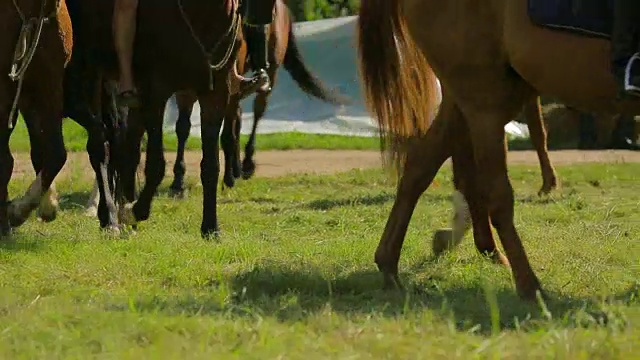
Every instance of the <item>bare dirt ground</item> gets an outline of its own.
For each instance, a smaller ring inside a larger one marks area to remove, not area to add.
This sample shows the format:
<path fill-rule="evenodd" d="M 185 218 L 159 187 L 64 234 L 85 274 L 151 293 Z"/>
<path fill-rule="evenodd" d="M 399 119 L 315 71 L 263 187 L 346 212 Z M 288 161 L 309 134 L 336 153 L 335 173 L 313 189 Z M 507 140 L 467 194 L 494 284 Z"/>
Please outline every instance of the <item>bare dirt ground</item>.
<path fill-rule="evenodd" d="M 257 167 L 256 177 L 275 177 L 293 174 L 329 174 L 346 171 L 353 169 L 363 169 L 381 166 L 381 160 L 380 153 L 376 151 L 307 150 L 292 150 L 288 151 L 258 151 L 256 157 Z M 551 161 L 556 165 L 594 162 L 619 163 L 640 162 L 640 152 L 624 151 L 590 151 L 565 150 L 550 152 Z M 62 176 L 71 171 L 81 171 L 89 176 L 94 176 L 86 153 L 70 153 L 66 164 L 63 170 Z M 532 151 L 514 151 L 509 153 L 509 163 L 516 164 L 538 165 L 538 160 L 536 153 Z M 25 153 L 15 154 L 14 176 L 33 175 L 29 154 Z M 199 165 L 202 154 L 198 151 L 191 151 L 186 153 L 187 174 L 193 176 L 199 175 Z M 175 158 L 175 153 L 167 153 L 167 175 L 171 174 Z"/>

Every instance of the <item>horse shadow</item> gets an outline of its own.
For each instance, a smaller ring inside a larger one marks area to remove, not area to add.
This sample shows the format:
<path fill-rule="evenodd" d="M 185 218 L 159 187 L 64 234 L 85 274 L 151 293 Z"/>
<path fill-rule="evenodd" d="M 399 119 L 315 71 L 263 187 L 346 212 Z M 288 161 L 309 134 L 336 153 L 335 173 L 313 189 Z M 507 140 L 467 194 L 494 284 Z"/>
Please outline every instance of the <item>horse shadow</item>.
<path fill-rule="evenodd" d="M 87 191 L 74 191 L 76 192 L 65 193 L 59 197 L 59 209 L 63 211 L 72 210 L 80 210 L 84 208 L 90 197 L 91 192 Z"/>
<path fill-rule="evenodd" d="M 396 198 L 395 192 L 383 192 L 376 194 L 369 194 L 365 195 L 339 198 L 332 198 L 318 199 L 301 204 L 300 208 L 307 210 L 320 211 L 326 211 L 341 207 L 364 206 L 371 206 L 387 204 L 393 202 Z M 422 194 L 422 201 L 433 202 L 443 202 L 451 200 L 451 194 L 446 194 L 448 195 L 429 193 Z"/>
<path fill-rule="evenodd" d="M 337 276 L 328 275 L 319 270 L 294 268 L 283 265 L 259 265 L 226 279 L 211 280 L 206 286 L 226 288 L 224 299 L 188 296 L 166 299 L 155 298 L 133 301 L 136 311 L 158 312 L 175 315 L 205 315 L 222 314 L 252 318 L 269 316 L 283 323 L 292 323 L 321 315 L 329 309 L 333 313 L 348 316 L 379 316 L 393 318 L 411 317 L 426 311 L 431 312 L 460 331 L 470 331 L 486 337 L 494 331 L 496 315 L 498 316 L 500 330 L 510 330 L 537 331 L 550 320 L 555 319 L 563 326 L 569 327 L 584 326 L 626 326 L 623 315 L 617 313 L 614 307 L 603 306 L 603 301 L 595 298 L 569 296 L 553 292 L 547 293 L 544 305 L 521 301 L 512 287 L 496 289 L 489 294 L 482 284 L 440 288 L 437 275 L 419 281 L 409 282 L 404 291 L 382 289 L 381 276 L 377 271 L 359 271 Z M 636 285 L 610 299 L 619 302 L 636 302 L 640 294 L 640 286 Z M 126 311 L 132 304 L 121 304 L 119 309 Z M 494 303 L 498 310 L 491 310 Z"/>

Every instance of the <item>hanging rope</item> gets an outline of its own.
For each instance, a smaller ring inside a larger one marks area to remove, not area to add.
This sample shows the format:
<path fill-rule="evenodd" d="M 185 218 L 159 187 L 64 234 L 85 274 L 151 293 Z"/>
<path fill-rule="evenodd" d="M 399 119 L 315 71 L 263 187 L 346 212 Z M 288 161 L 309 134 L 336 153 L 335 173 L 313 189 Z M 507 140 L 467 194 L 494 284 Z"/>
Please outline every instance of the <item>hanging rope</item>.
<path fill-rule="evenodd" d="M 8 75 L 11 80 L 17 83 L 17 87 L 10 113 L 8 123 L 9 129 L 13 129 L 13 120 L 16 114 L 26 72 L 36 52 L 40 39 L 44 25 L 49 22 L 51 18 L 56 16 L 61 2 L 57 0 L 56 6 L 53 14 L 45 15 L 47 0 L 42 0 L 40 10 L 38 17 L 33 17 L 27 20 L 16 0 L 13 0 L 14 7 L 20 18 L 22 25 L 14 52 L 11 69 Z"/>
<path fill-rule="evenodd" d="M 240 17 L 237 12 L 237 6 L 234 7 L 232 22 L 226 32 L 215 44 L 211 51 L 207 51 L 206 47 L 202 43 L 196 33 L 182 5 L 182 0 L 178 0 L 178 5 L 182 18 L 189 29 L 193 38 L 196 42 L 205 57 L 209 71 L 209 90 L 213 90 L 213 78 L 214 72 L 219 70 L 225 67 L 233 54 L 233 51 L 241 24 Z M 222 59 L 218 62 L 214 64 L 212 62 L 213 54 L 221 44 L 223 40 L 230 36 L 231 34 L 231 40 Z"/>

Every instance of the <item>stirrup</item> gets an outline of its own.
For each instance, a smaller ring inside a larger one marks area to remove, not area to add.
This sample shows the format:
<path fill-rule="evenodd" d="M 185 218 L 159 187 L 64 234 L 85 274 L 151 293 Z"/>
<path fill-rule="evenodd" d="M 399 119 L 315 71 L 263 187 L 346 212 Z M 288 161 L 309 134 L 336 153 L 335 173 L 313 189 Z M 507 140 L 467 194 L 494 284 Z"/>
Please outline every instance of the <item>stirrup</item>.
<path fill-rule="evenodd" d="M 267 92 L 271 91 L 271 83 L 270 78 L 266 70 L 261 68 L 261 69 L 255 72 L 254 77 L 258 78 L 260 82 L 264 82 L 259 88 L 258 90 L 262 92 Z"/>
<path fill-rule="evenodd" d="M 631 83 L 632 76 L 631 72 L 635 61 L 640 60 L 640 52 L 634 54 L 629 60 L 625 68 L 624 81 L 624 92 L 636 96 L 640 96 L 640 87 Z"/>

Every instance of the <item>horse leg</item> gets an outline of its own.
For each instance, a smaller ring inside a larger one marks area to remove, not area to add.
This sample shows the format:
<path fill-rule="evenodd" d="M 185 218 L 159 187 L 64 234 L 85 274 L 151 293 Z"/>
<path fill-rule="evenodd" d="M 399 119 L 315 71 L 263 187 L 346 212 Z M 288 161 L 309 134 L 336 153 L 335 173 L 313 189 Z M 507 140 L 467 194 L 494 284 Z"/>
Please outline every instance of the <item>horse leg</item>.
<path fill-rule="evenodd" d="M 186 143 L 190 134 L 191 128 L 191 117 L 195 100 L 191 97 L 187 95 L 176 94 L 176 99 L 179 112 L 175 127 L 178 142 L 176 156 L 176 160 L 173 169 L 174 179 L 170 187 L 170 195 L 177 198 L 184 198 L 185 195 L 184 180 L 186 172 L 186 167 L 184 157 Z"/>
<path fill-rule="evenodd" d="M 32 112 L 33 107 L 29 107 L 22 111 L 23 117 L 26 124 L 29 136 L 30 146 L 30 156 L 33 168 L 36 175 L 41 171 L 42 167 L 43 156 L 42 141 L 40 137 L 41 132 L 38 126 L 37 115 Z M 56 219 L 58 207 L 58 201 L 55 186 L 55 182 L 52 182 L 49 189 L 44 195 L 36 211 L 36 216 L 45 222 L 49 222 Z"/>
<path fill-rule="evenodd" d="M 409 146 L 406 159 L 396 193 L 396 199 L 389 215 L 382 237 L 375 253 L 375 263 L 383 274 L 384 288 L 402 288 L 398 276 L 398 264 L 403 243 L 410 220 L 419 198 L 432 182 L 438 171 L 444 162 L 452 153 L 449 147 L 450 129 L 448 119 L 454 109 L 449 99 L 445 98 L 439 112 L 430 128 L 424 137 L 413 139 Z"/>
<path fill-rule="evenodd" d="M 534 100 L 529 101 L 525 104 L 524 111 L 530 134 L 531 140 L 538 155 L 543 180 L 543 184 L 538 194 L 545 195 L 549 193 L 558 186 L 557 176 L 549 158 L 547 143 L 547 135 L 541 109 L 540 98 L 538 95 Z"/>
<path fill-rule="evenodd" d="M 253 106 L 254 119 L 251 132 L 247 143 L 245 146 L 245 157 L 242 163 L 242 171 L 244 179 L 249 179 L 255 175 L 256 165 L 254 158 L 255 152 L 256 151 L 255 147 L 258 123 L 265 113 L 268 101 L 269 92 L 260 92 L 256 94 Z"/>
<path fill-rule="evenodd" d="M 445 251 L 450 250 L 459 245 L 467 231 L 473 226 L 475 246 L 481 254 L 489 257 L 496 263 L 508 265 L 508 261 L 497 247 L 491 231 L 489 220 L 489 211 L 486 205 L 479 200 L 479 192 L 476 166 L 473 157 L 473 151 L 469 130 L 462 112 L 457 107 L 450 119 L 451 126 L 457 130 L 451 134 L 451 141 L 453 149 L 452 158 L 455 190 L 452 197 L 454 208 L 454 213 L 451 229 L 440 229 L 434 234 L 433 243 L 434 255 L 439 256 Z"/>
<path fill-rule="evenodd" d="M 4 237 L 10 235 L 11 231 L 8 214 L 9 199 L 8 196 L 8 184 L 12 175 L 14 164 L 14 160 L 9 147 L 9 142 L 13 127 L 10 128 L 8 123 L 10 110 L 8 102 L 2 103 L 3 99 L 10 99 L 9 91 L 6 96 L 0 96 L 0 240 Z M 11 120 L 15 126 L 17 115 Z"/>
<path fill-rule="evenodd" d="M 151 205 L 155 194 L 164 177 L 165 173 L 166 162 L 164 157 L 163 136 L 162 128 L 164 107 L 167 98 L 163 94 L 155 93 L 149 94 L 145 92 L 142 94 L 143 98 L 140 114 L 143 127 L 147 132 L 148 138 L 146 154 L 145 171 L 145 181 L 144 186 L 136 202 L 125 204 L 122 215 L 122 221 L 128 225 L 135 226 L 138 222 L 147 220 L 150 215 Z M 124 195 L 127 197 L 132 196 L 130 182 L 135 180 L 135 176 L 137 165 L 134 168 L 130 162 L 127 167 L 128 171 L 127 180 L 130 186 L 123 186 L 129 193 Z M 140 139 L 136 137 L 126 139 L 128 146 L 133 152 L 137 146 L 137 154 L 139 154 Z M 139 162 L 139 157 L 135 162 Z"/>
<path fill-rule="evenodd" d="M 518 293 L 521 297 L 528 299 L 535 299 L 537 291 L 541 289 L 540 283 L 532 269 L 514 223 L 514 199 L 513 190 L 507 173 L 506 142 L 504 126 L 522 107 L 518 105 L 512 91 L 503 93 L 497 92 L 496 97 L 487 101 L 472 103 L 477 106 L 463 106 L 473 146 L 474 157 L 478 174 L 479 198 L 480 202 L 488 204 L 490 218 L 492 224 L 497 231 L 512 269 Z"/>
<path fill-rule="evenodd" d="M 137 171 L 141 158 L 141 144 L 145 129 L 141 117 L 140 109 L 130 109 L 128 117 L 124 143 L 122 144 L 124 153 L 128 155 L 122 165 L 122 170 L 121 179 L 123 195 L 127 203 L 133 203 L 136 199 L 136 177 Z"/>
<path fill-rule="evenodd" d="M 94 217 L 97 216 L 100 197 L 99 186 L 97 179 L 96 181 L 95 179 L 92 191 L 87 202 L 85 206 L 85 214 L 90 217 Z"/>
<path fill-rule="evenodd" d="M 36 163 L 36 166 L 41 166 L 34 181 L 33 181 L 24 195 L 14 200 L 10 205 L 8 209 L 9 222 L 11 226 L 16 227 L 22 225 L 33 211 L 39 206 L 55 178 L 66 162 L 67 154 L 63 140 L 62 127 L 63 96 L 62 87 L 62 73 L 57 87 L 54 76 L 38 86 L 45 86 L 47 96 L 43 96 L 45 91 L 35 91 L 31 93 L 25 93 L 20 103 L 20 108 L 29 108 L 33 116 L 31 126 L 39 129 L 40 135 L 37 140 L 41 140 L 40 157 L 42 161 L 41 165 Z"/>
<path fill-rule="evenodd" d="M 227 107 L 225 117 L 223 122 L 223 126 L 221 138 L 221 144 L 225 159 L 225 169 L 223 179 L 223 184 L 230 188 L 233 188 L 235 184 L 235 179 L 241 176 L 240 164 L 238 150 L 238 146 L 239 138 L 236 137 L 237 133 L 235 130 L 241 120 L 240 113 L 239 97 L 235 95 L 230 98 L 229 104 Z"/>
<path fill-rule="evenodd" d="M 224 110 L 228 108 L 229 104 L 229 93 L 218 90 L 215 92 L 210 92 L 199 94 L 199 98 L 201 106 L 202 155 L 201 168 L 201 180 L 203 188 L 203 216 L 201 226 L 201 235 L 205 238 L 219 235 L 219 229 L 217 215 L 217 185 L 220 171 L 219 148 L 220 131 L 224 118 Z"/>

